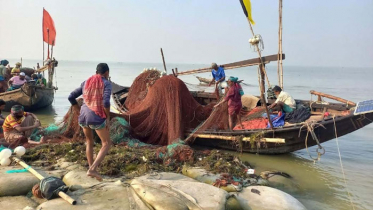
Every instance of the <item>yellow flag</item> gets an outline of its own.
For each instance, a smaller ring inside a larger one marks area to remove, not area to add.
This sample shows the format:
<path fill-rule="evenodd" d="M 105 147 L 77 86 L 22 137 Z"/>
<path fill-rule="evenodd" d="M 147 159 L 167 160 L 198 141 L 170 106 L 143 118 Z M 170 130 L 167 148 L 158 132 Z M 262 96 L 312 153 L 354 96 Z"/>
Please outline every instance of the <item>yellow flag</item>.
<path fill-rule="evenodd" d="M 251 8 L 251 4 L 250 0 L 240 0 L 241 5 L 244 13 L 250 22 L 250 23 L 254 25 L 255 23 L 253 19 L 252 20 Z"/>

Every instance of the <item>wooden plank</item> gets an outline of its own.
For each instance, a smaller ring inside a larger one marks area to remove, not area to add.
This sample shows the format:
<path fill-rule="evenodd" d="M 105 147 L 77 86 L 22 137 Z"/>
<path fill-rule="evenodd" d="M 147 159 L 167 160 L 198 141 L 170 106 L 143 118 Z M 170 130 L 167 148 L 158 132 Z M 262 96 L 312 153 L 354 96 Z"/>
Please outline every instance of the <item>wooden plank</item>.
<path fill-rule="evenodd" d="M 196 135 L 192 135 L 197 138 L 214 139 L 218 139 L 231 141 L 239 139 L 239 136 L 224 136 L 220 135 L 206 134 L 194 134 Z M 261 137 L 260 142 L 275 143 L 285 143 L 285 139 L 281 138 L 262 138 Z M 250 142 L 250 137 L 245 137 L 241 140 L 244 141 Z"/>
<path fill-rule="evenodd" d="M 257 65 L 261 64 L 260 59 L 261 58 L 253 58 L 255 59 L 250 59 L 233 63 L 223 64 L 225 70 L 227 70 L 244 67 L 250 66 Z M 185 71 L 183 72 L 178 72 L 177 75 L 187 75 L 192 74 L 209 72 L 211 71 L 211 67 L 205 67 L 207 68 L 203 68 Z M 278 54 L 274 54 L 276 55 L 273 55 L 262 57 L 262 60 L 264 64 L 266 64 L 272 61 L 277 61 L 279 58 Z M 285 54 L 282 54 L 282 60 L 286 59 L 285 58 Z"/>
<path fill-rule="evenodd" d="M 353 102 L 339 97 L 334 96 L 329 94 L 324 94 L 326 93 L 319 92 L 312 90 L 310 92 L 311 94 L 324 97 L 334 100 L 347 104 L 351 106 L 356 106 L 356 103 Z"/>

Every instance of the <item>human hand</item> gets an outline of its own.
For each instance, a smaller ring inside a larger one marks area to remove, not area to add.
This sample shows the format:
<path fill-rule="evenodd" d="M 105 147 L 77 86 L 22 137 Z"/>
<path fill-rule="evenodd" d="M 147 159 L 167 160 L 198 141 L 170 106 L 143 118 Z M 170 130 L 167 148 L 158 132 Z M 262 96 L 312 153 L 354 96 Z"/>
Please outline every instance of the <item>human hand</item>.
<path fill-rule="evenodd" d="M 36 119 L 34 125 L 35 128 L 37 128 L 41 126 L 41 124 L 39 120 L 40 119 Z"/>

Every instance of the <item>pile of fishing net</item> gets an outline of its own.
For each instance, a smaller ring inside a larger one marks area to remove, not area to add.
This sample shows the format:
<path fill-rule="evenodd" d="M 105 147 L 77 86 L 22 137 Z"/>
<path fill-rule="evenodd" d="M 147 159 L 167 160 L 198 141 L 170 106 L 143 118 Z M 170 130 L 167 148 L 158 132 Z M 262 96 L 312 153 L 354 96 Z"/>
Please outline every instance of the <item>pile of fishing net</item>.
<path fill-rule="evenodd" d="M 122 116 L 129 122 L 133 136 L 143 142 L 156 145 L 168 145 L 173 143 L 175 139 L 183 139 L 185 132 L 189 129 L 193 129 L 203 122 L 210 114 L 212 109 L 212 105 L 207 106 L 203 106 L 194 99 L 184 82 L 173 76 L 166 76 L 160 77 L 159 71 L 146 71 L 138 76 L 133 83 L 131 87 L 124 105 L 129 111 Z"/>
<path fill-rule="evenodd" d="M 186 145 L 184 141 L 183 141 L 179 139 L 174 141 L 174 143 L 166 146 L 161 147 L 156 150 L 156 157 L 161 160 L 163 160 L 164 165 L 170 165 L 176 162 L 185 162 L 192 161 L 194 158 L 194 151 L 190 146 Z"/>
<path fill-rule="evenodd" d="M 61 142 L 76 141 L 83 140 L 84 138 L 84 134 L 81 129 L 78 122 L 79 113 L 76 113 L 72 107 L 70 107 L 70 108 L 66 114 L 61 122 L 57 124 L 52 124 L 45 128 L 39 129 L 34 129 L 33 133 L 31 134 L 30 138 L 35 141 L 40 141 L 41 137 L 44 136 L 48 138 L 49 139 L 54 139 L 54 142 Z M 82 99 L 77 99 L 79 107 L 82 105 L 83 101 Z"/>

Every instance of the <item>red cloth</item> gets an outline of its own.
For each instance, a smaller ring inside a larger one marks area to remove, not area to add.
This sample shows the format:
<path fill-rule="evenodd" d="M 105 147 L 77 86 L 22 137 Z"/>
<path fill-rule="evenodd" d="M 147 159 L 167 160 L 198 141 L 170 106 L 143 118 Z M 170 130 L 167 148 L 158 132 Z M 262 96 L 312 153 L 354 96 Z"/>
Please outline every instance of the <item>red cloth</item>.
<path fill-rule="evenodd" d="M 239 84 L 237 83 L 236 83 L 230 87 L 225 98 L 226 101 L 228 101 L 228 114 L 230 115 L 239 114 L 241 109 L 242 109 L 242 105 L 240 91 L 241 88 Z"/>
<path fill-rule="evenodd" d="M 43 41 L 49 44 L 54 46 L 55 45 L 56 31 L 53 20 L 49 14 L 44 8 L 43 11 Z M 48 29 L 49 31 L 49 36 L 48 33 Z"/>
<path fill-rule="evenodd" d="M 243 129 L 240 125 L 236 125 L 233 129 L 234 130 L 242 130 L 259 129 L 264 129 L 266 128 L 268 123 L 268 119 L 264 118 L 256 118 L 258 119 L 249 120 L 251 121 L 246 121 L 242 122 L 243 126 Z"/>
<path fill-rule="evenodd" d="M 84 101 L 88 108 L 95 112 L 95 114 L 96 114 L 102 118 L 106 118 L 106 115 L 104 109 L 103 102 L 103 98 L 104 84 L 102 80 L 101 75 L 97 74 L 95 75 L 90 77 L 85 83 L 85 84 L 83 92 L 83 97 Z"/>

